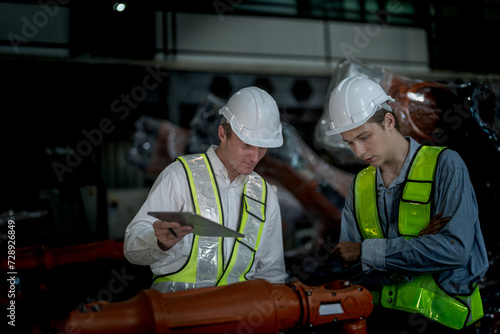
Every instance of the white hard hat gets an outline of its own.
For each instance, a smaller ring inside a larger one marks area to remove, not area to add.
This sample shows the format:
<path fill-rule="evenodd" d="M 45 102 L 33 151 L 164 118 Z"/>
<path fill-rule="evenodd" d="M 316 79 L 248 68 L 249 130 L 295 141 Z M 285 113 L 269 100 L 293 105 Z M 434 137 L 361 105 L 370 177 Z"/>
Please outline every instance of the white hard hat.
<path fill-rule="evenodd" d="M 224 106 L 218 112 L 223 115 L 230 124 L 233 131 L 243 142 L 250 145 L 260 147 L 273 148 L 282 146 L 283 142 L 282 131 L 278 107 L 274 99 L 265 91 L 259 88 L 253 86 L 244 88 L 235 93 Z"/>
<path fill-rule="evenodd" d="M 332 135 L 351 130 L 360 126 L 373 116 L 377 110 L 384 108 L 391 111 L 388 101 L 394 101 L 377 83 L 367 78 L 357 76 L 347 78 L 341 81 L 332 92 L 329 99 L 329 113 L 331 120 L 330 125 L 330 129 L 326 131 L 326 135 Z"/>

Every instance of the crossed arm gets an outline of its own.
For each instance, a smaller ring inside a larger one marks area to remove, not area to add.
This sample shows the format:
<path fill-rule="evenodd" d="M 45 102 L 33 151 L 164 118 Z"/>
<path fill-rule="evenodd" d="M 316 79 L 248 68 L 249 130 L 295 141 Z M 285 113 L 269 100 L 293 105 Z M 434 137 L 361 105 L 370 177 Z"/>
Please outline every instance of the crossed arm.
<path fill-rule="evenodd" d="M 332 252 L 334 256 L 344 267 L 348 267 L 359 260 L 361 255 L 361 242 L 341 241 L 337 245 Z M 450 218 L 447 217 L 443 218 L 441 212 L 432 219 L 427 227 L 420 231 L 419 238 L 425 235 L 436 234 L 449 222 Z"/>

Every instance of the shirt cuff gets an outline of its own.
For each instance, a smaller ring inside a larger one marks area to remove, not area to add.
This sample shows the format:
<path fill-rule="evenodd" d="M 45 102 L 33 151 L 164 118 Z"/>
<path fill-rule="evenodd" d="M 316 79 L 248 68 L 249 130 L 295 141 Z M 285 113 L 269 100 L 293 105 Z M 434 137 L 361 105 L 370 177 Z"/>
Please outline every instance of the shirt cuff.
<path fill-rule="evenodd" d="M 367 239 L 362 242 L 361 247 L 361 257 L 362 269 L 366 273 L 374 269 L 384 270 L 385 266 L 385 253 L 386 239 Z"/>
<path fill-rule="evenodd" d="M 145 240 L 147 245 L 149 245 L 148 249 L 150 250 L 150 253 L 153 258 L 157 260 L 161 260 L 167 256 L 169 251 L 165 251 L 161 250 L 158 244 L 157 238 L 154 232 L 153 230 L 153 232 L 148 234 L 147 239 Z"/>

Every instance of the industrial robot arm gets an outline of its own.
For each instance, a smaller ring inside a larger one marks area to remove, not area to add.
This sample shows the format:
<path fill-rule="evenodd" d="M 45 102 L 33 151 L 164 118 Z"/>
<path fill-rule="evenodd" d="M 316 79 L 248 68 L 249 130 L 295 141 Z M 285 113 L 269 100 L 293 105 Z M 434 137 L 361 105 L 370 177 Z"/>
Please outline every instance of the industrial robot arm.
<path fill-rule="evenodd" d="M 64 332 L 119 334 L 154 333 L 204 333 L 208 334 L 233 333 L 279 333 L 295 328 L 310 327 L 344 320 L 344 330 L 346 334 L 366 334 L 365 318 L 370 315 L 373 308 L 371 292 L 358 285 L 352 285 L 347 281 L 336 281 L 317 287 L 310 287 L 298 282 L 283 284 L 272 284 L 265 280 L 258 279 L 225 286 L 202 288 L 163 294 L 156 290 L 143 290 L 127 301 L 113 303 L 99 302 L 87 305 L 85 310 L 70 312 L 69 316 L 60 325 L 60 330 Z"/>

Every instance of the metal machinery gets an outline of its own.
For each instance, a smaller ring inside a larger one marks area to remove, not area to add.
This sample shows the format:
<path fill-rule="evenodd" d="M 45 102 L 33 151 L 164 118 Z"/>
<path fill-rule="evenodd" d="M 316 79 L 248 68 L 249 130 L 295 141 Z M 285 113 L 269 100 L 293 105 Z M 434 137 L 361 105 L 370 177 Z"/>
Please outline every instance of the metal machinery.
<path fill-rule="evenodd" d="M 59 326 L 62 332 L 119 334 L 154 333 L 218 333 L 259 333 L 259 334 L 284 332 L 291 329 L 302 328 L 343 321 L 343 331 L 348 334 L 356 334 L 367 333 L 365 318 L 370 315 L 373 308 L 371 293 L 363 287 L 339 280 L 317 287 L 310 287 L 298 282 L 283 284 L 272 284 L 265 280 L 258 279 L 225 286 L 194 289 L 164 294 L 156 290 L 142 290 L 134 297 L 126 301 L 113 303 L 97 302 L 85 305 L 83 310 L 71 311 L 69 315 Z"/>

